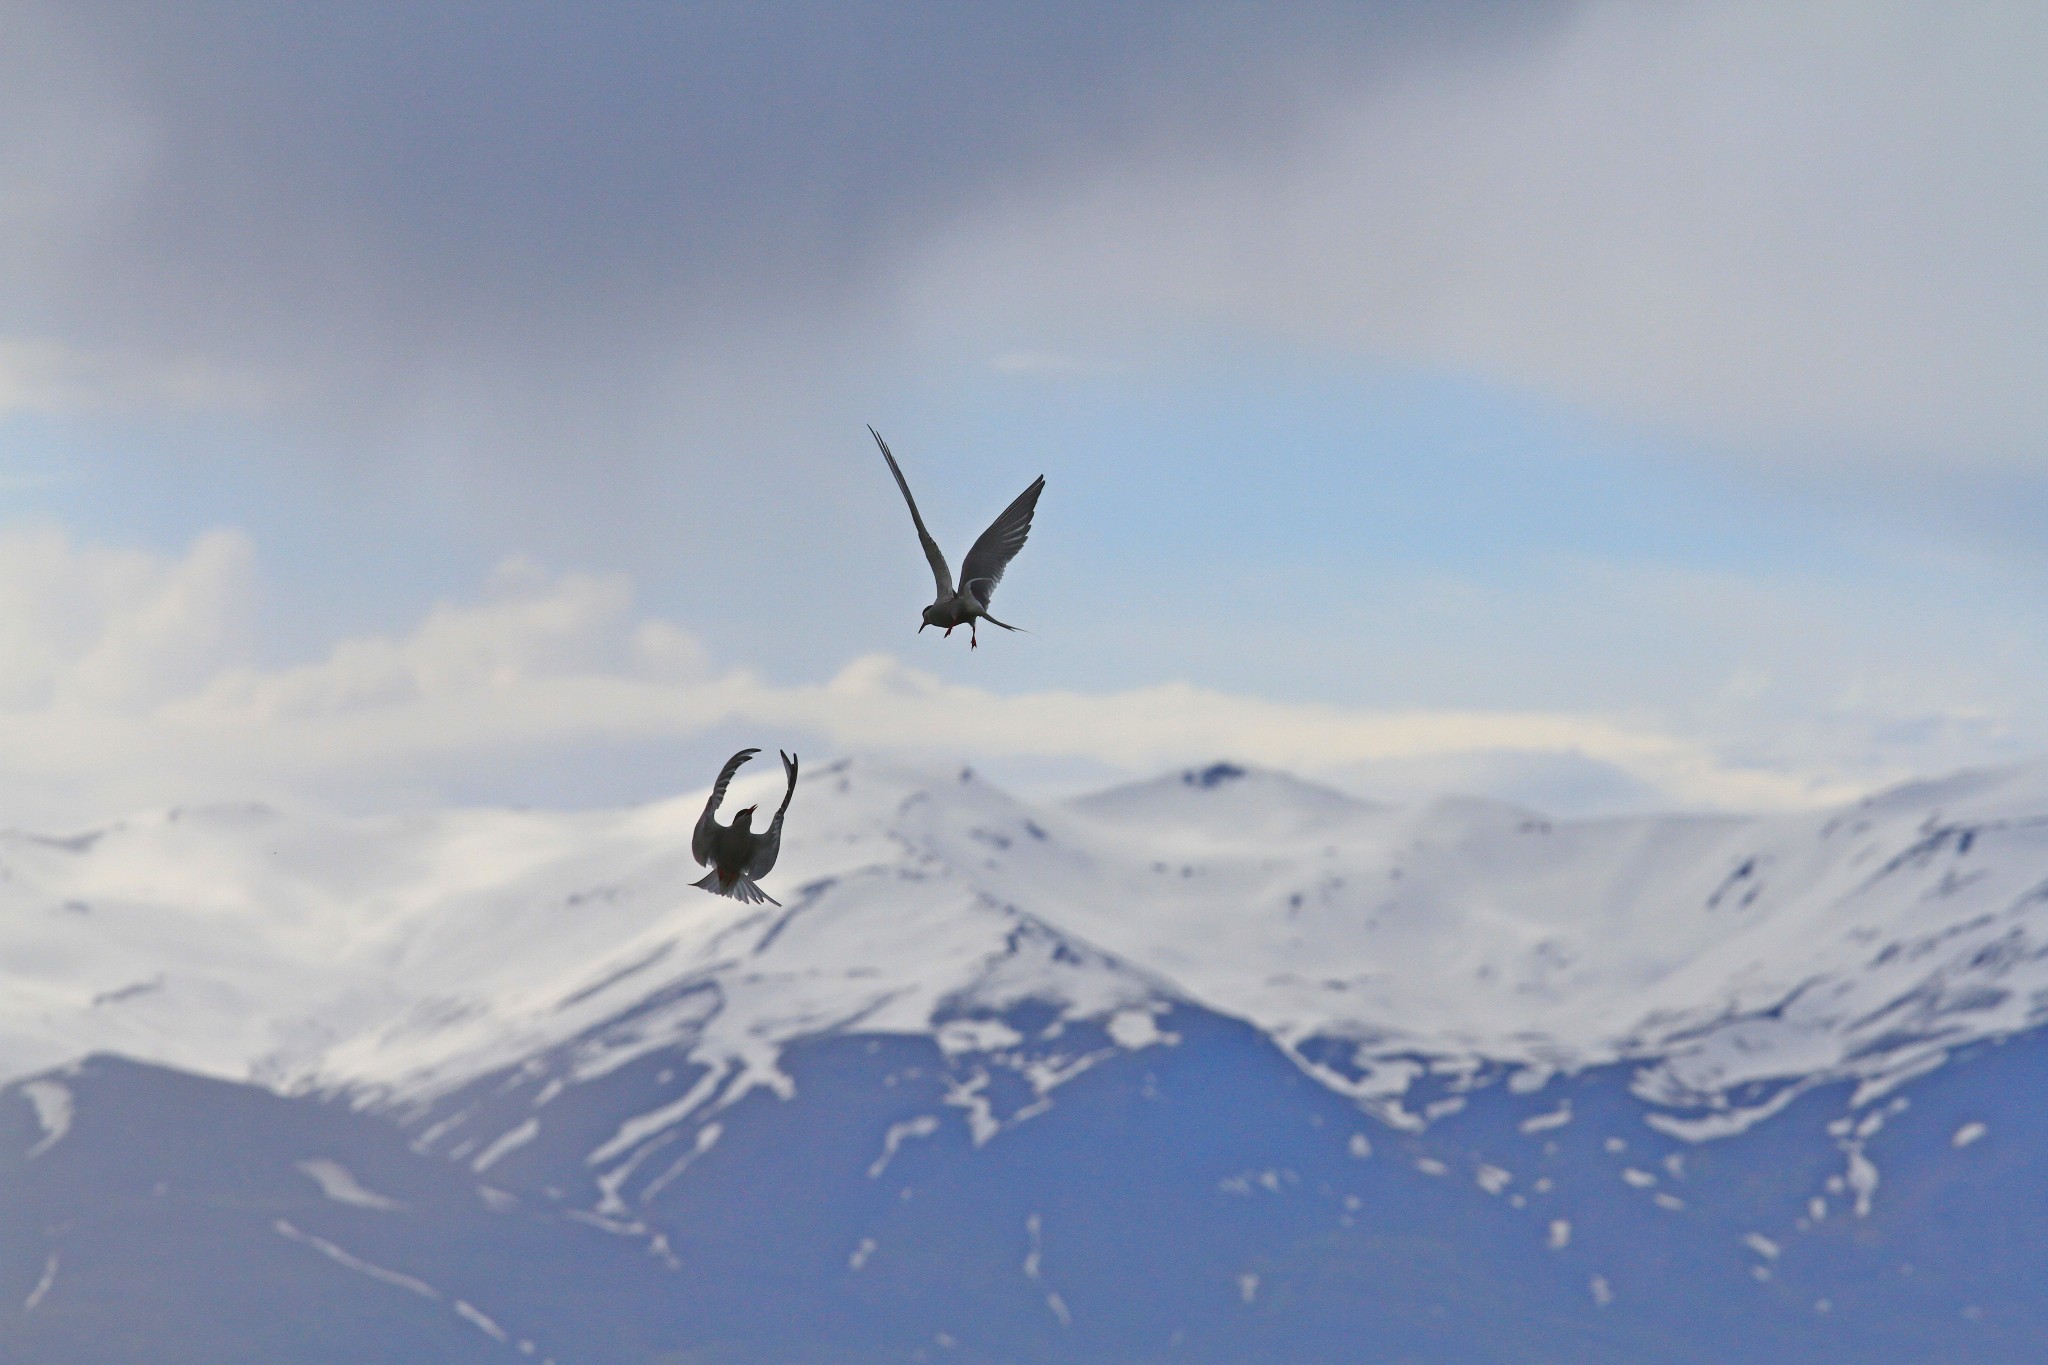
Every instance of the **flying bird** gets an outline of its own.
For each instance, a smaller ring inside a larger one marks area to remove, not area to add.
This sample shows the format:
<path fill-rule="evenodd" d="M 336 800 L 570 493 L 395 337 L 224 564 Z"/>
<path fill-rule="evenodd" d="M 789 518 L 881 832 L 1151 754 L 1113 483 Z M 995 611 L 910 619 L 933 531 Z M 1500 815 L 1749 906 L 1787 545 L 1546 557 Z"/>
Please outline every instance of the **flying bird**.
<path fill-rule="evenodd" d="M 947 635 L 962 623 L 970 628 L 970 648 L 978 648 L 974 625 L 980 618 L 1011 632 L 1021 629 L 998 620 L 988 613 L 987 605 L 1007 566 L 1023 546 L 1028 535 L 1036 505 L 1045 481 L 1041 474 L 975 541 L 962 563 L 960 584 L 956 590 L 946 559 L 925 526 L 903 474 L 883 438 L 869 427 L 908 505 L 917 533 L 934 575 L 937 592 L 936 600 L 924 609 L 920 632 L 927 626 L 943 627 Z"/>
<path fill-rule="evenodd" d="M 697 863 L 713 869 L 693 886 L 747 903 L 781 904 L 758 887 L 756 880 L 768 874 L 776 863 L 785 813 L 790 804 L 799 774 L 796 756 L 781 753 L 789 786 L 766 832 L 754 832 L 751 827 L 755 805 L 737 811 L 730 825 L 720 825 L 714 817 L 737 770 L 760 750 L 748 747 L 732 756 L 721 771 L 693 833 L 692 852 Z"/>

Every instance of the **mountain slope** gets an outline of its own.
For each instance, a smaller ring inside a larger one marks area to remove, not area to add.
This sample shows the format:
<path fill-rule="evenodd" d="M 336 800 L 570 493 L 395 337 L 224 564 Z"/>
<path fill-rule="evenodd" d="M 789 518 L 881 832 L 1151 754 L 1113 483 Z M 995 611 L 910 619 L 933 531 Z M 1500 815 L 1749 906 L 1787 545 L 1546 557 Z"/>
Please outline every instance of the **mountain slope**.
<path fill-rule="evenodd" d="M 984 1063 L 905 1036 L 834 1035 L 788 1049 L 789 1100 L 759 1089 L 682 1133 L 622 1182 L 585 1160 L 593 1138 L 688 1078 L 653 1054 L 545 1107 L 559 1122 L 480 1172 L 449 1112 L 418 1113 L 401 1128 L 375 1112 L 98 1058 L 65 1073 L 72 1122 L 53 1145 L 18 1087 L 0 1099 L 0 1352 L 29 1365 L 89 1365 L 147 1357 L 167 1365 L 346 1364 L 397 1359 L 582 1362 L 1240 1361 L 1371 1358 L 1484 1365 L 1660 1361 L 2022 1365 L 2048 1349 L 2048 1305 L 2034 1269 L 2048 1252 L 2048 1123 L 2032 1099 L 2047 1068 L 2041 1037 L 1976 1051 L 1928 1079 L 1865 1140 L 1887 1176 L 1869 1216 L 1811 1210 L 1840 1154 L 1828 1127 L 1846 1096 L 1817 1090 L 1746 1135 L 1701 1147 L 1643 1129 L 1625 1068 L 1598 1068 L 1527 1093 L 1488 1083 L 1423 1135 L 1389 1132 L 1304 1075 L 1252 1028 L 1196 1009 L 1165 1014 L 1176 1043 L 1138 1052 L 1077 1038 L 1105 1058 L 1061 1087 L 1058 1102 L 982 1143 L 952 1100 Z M 501 1076 L 455 1103 L 495 1127 L 489 1103 L 531 1104 Z M 1055 1021 L 1012 1012 L 1019 1034 Z"/>
<path fill-rule="evenodd" d="M 972 776 L 847 762 L 811 775 L 799 795 L 769 908 L 706 897 L 683 850 L 701 798 L 585 815 L 482 811 L 358 821 L 248 807 L 161 812 L 74 836 L 0 836 L 0 1074 L 24 1079 L 0 1094 L 0 1224 L 38 1231 L 0 1247 L 0 1342 L 22 1361 L 119 1360 L 138 1338 L 190 1343 L 163 1360 L 492 1358 L 525 1342 L 558 1360 L 1330 1359 L 1361 1334 L 1415 1360 L 1738 1360 L 1743 1341 L 1783 1360 L 2037 1360 L 2048 1339 L 2048 1297 L 2011 1267 L 2040 1241 L 2040 1006 L 2048 987 L 2048 780 L 2037 770 L 1964 776 L 1805 818 L 1559 822 L 1490 802 L 1393 809 L 1226 764 L 1055 806 L 1021 803 Z M 180 1246 L 246 1278 L 186 1284 Z"/>
<path fill-rule="evenodd" d="M 779 1046 L 825 1030 L 932 1033 L 948 1000 L 1050 999 L 1079 1019 L 1185 1000 L 1252 1021 L 1328 1083 L 1398 1121 L 1414 1058 L 1558 1069 L 1642 1059 L 1644 1092 L 1686 1131 L 1709 1135 L 1755 1116 L 1746 1089 L 1855 1077 L 1876 1087 L 1938 1061 L 1945 1048 L 2038 1023 L 2048 879 L 2048 781 L 2036 770 L 1970 777 L 1893 792 L 1845 811 L 1773 820 L 1674 818 L 1565 823 L 1474 800 L 1410 810 L 1367 806 L 1278 776 L 1219 769 L 1052 807 L 1027 806 L 975 779 L 842 762 L 804 785 L 775 883 L 788 907 L 744 907 L 695 892 L 685 845 L 696 797 L 623 812 L 569 815 L 474 811 L 408 819 L 338 820 L 247 808 L 163 812 L 63 840 L 11 834 L 0 845 L 0 1076 L 101 1049 L 289 1089 L 346 1087 L 399 1097 L 429 1095 L 544 1048 L 683 982 L 716 984 L 718 1011 L 645 1023 L 645 1041 L 688 1031 L 702 1054 L 772 1085 Z"/>

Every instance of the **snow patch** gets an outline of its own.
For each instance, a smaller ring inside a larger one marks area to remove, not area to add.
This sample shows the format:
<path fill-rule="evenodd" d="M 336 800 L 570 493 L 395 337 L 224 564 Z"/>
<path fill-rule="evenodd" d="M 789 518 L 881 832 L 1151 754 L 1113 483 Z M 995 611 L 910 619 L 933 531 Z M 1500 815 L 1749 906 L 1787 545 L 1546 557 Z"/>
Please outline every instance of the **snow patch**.
<path fill-rule="evenodd" d="M 1867 1217 L 1870 1213 L 1875 1192 L 1879 1183 L 1879 1173 L 1877 1167 L 1863 1154 L 1860 1145 L 1848 1151 L 1848 1166 L 1844 1180 L 1855 1196 L 1854 1209 L 1858 1217 Z"/>
<path fill-rule="evenodd" d="M 937 1116 L 922 1115 L 892 1125 L 886 1132 L 881 1153 L 866 1171 L 869 1180 L 876 1180 L 884 1173 L 903 1143 L 907 1140 L 925 1138 L 938 1131 L 940 1125 Z"/>
<path fill-rule="evenodd" d="M 650 1138 L 685 1121 L 700 1108 L 716 1097 L 731 1075 L 727 1067 L 713 1067 L 684 1095 L 668 1104 L 625 1120 L 612 1138 L 586 1156 L 586 1164 L 593 1166 L 604 1164 Z"/>
<path fill-rule="evenodd" d="M 297 1163 L 297 1168 L 315 1182 L 324 1197 L 334 1202 L 351 1206 L 386 1212 L 401 1210 L 404 1206 L 401 1202 L 371 1190 L 360 1184 L 346 1167 L 329 1158 L 315 1158 Z"/>
<path fill-rule="evenodd" d="M 59 1255 L 53 1252 L 48 1255 L 42 1274 L 24 1301 L 22 1309 L 24 1314 L 34 1312 L 48 1294 L 56 1281 L 59 1265 Z"/>
<path fill-rule="evenodd" d="M 639 1197 L 642 1205 L 652 1199 L 715 1146 L 722 1136 L 723 1124 L 709 1121 L 697 1131 L 691 1148 L 683 1155 L 675 1160 L 661 1175 L 646 1185 Z"/>
<path fill-rule="evenodd" d="M 540 1131 L 539 1119 L 530 1117 L 524 1122 L 501 1135 L 487 1146 L 474 1160 L 471 1165 L 473 1171 L 480 1174 L 488 1170 L 507 1154 L 533 1141 Z"/>
<path fill-rule="evenodd" d="M 990 1077 L 986 1071 L 977 1069 L 973 1076 L 962 1082 L 947 1078 L 947 1088 L 941 1103 L 963 1110 L 973 1147 L 980 1148 L 1001 1131 L 1002 1124 L 994 1115 L 992 1103 L 987 1091 Z"/>
<path fill-rule="evenodd" d="M 1179 1043 L 1179 1035 L 1159 1030 L 1154 1013 L 1150 1009 L 1134 1008 L 1119 1011 L 1110 1017 L 1106 1025 L 1106 1032 L 1119 1046 L 1132 1051 L 1155 1045 L 1170 1045 Z"/>
<path fill-rule="evenodd" d="M 493 1339 L 502 1343 L 510 1344 L 510 1336 L 493 1319 L 463 1300 L 457 1300 L 452 1304 L 456 1313 Z"/>
<path fill-rule="evenodd" d="M 975 1053 L 988 1053 L 1016 1048 L 1025 1041 L 1023 1035 L 999 1019 L 952 1019 L 936 1028 L 934 1035 L 942 1051 L 949 1057 Z"/>
<path fill-rule="evenodd" d="M 383 1268 L 355 1256 L 329 1241 L 301 1231 L 285 1219 L 273 1221 L 272 1228 L 278 1235 L 308 1247 L 347 1269 L 438 1303 L 443 1297 L 439 1290 L 416 1278 Z"/>
<path fill-rule="evenodd" d="M 1225 1178 L 1219 1182 L 1219 1188 L 1222 1192 L 1237 1195 L 1249 1195 L 1256 1189 L 1263 1189 L 1270 1193 L 1280 1193 L 1285 1186 L 1298 1182 L 1298 1173 L 1290 1169 L 1267 1168 L 1262 1170 L 1250 1170 Z"/>
<path fill-rule="evenodd" d="M 69 1132 L 75 1115 L 74 1096 L 67 1086 L 51 1080 L 35 1080 L 20 1086 L 20 1093 L 30 1102 L 42 1134 L 41 1140 L 25 1153 L 25 1159 L 32 1159 L 49 1150 Z"/>

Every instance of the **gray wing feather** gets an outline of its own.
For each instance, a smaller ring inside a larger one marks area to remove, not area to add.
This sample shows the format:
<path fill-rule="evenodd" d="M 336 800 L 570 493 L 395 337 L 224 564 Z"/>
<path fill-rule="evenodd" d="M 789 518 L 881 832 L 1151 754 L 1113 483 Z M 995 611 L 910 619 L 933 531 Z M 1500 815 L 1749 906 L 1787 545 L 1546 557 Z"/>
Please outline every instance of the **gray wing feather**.
<path fill-rule="evenodd" d="M 951 596 L 954 590 L 950 569 L 939 547 L 926 528 L 904 476 L 883 438 L 870 425 L 869 429 L 884 456 L 908 506 L 921 543 L 934 575 L 939 600 Z"/>
<path fill-rule="evenodd" d="M 1022 548 L 1030 531 L 1037 501 L 1044 487 L 1044 479 L 1041 475 L 981 534 L 963 561 L 961 583 L 985 608 L 1009 563 Z"/>
<path fill-rule="evenodd" d="M 715 814 L 725 795 L 728 787 L 737 770 L 755 754 L 760 751 L 756 748 L 747 748 L 733 755 L 726 763 L 718 776 L 704 810 L 693 832 L 692 855 L 699 865 L 709 865 L 712 859 L 712 842 L 716 828 Z"/>
<path fill-rule="evenodd" d="M 781 755 L 787 778 L 787 790 L 768 828 L 761 837 L 754 853 L 745 870 L 747 877 L 762 878 L 771 871 L 779 855 L 779 848 L 784 818 L 793 797 L 798 775 L 798 761 L 795 756 L 778 751 Z"/>

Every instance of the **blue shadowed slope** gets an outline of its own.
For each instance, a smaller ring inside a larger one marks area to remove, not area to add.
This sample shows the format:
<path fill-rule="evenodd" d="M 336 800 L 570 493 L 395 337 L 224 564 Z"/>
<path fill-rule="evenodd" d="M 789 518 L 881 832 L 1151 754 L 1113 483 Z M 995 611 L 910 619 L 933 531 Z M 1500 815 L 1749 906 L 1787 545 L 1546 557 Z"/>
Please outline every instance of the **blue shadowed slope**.
<path fill-rule="evenodd" d="M 604 1201 L 586 1157 L 629 1120 L 685 1095 L 703 1073 L 666 1049 L 536 1104 L 549 1061 L 482 1080 L 427 1110 L 400 1116 L 270 1093 L 102 1057 L 53 1078 L 72 1100 L 70 1130 L 30 1158 L 48 1135 L 19 1086 L 0 1100 L 0 1349 L 11 1363 L 83 1365 L 148 1357 L 161 1362 L 471 1360 L 590 1362 L 1385 1360 L 1423 1362 L 2034 1362 L 2048 1357 L 2048 1118 L 2033 1101 L 2047 1054 L 2039 1034 L 1980 1050 L 1856 1113 L 1885 1115 L 1875 1132 L 1835 1131 L 1848 1095 L 1815 1090 L 1743 1135 L 1695 1146 L 1647 1129 L 1626 1068 L 1604 1068 L 1517 1094 L 1496 1075 L 1442 1076 L 1412 1101 L 1465 1100 L 1420 1135 L 1387 1129 L 1309 1079 L 1248 1025 L 1184 1007 L 1160 1019 L 1178 1042 L 1132 1050 L 1028 1007 L 1005 1018 L 1026 1039 L 1002 1053 L 943 1054 L 929 1039 L 839 1034 L 796 1046 L 783 1059 L 793 1096 L 760 1089 L 680 1124 Z M 1857 1143 L 1879 1176 L 1867 1218 L 1830 1187 Z M 301 1166 L 324 1158 L 389 1208 L 335 1202 Z M 1095 1058 L 1037 1113 L 1028 1067 Z M 478 1170 L 482 1138 L 530 1119 L 535 1135 Z M 1002 1130 L 977 1147 L 967 1118 L 980 1098 Z"/>

